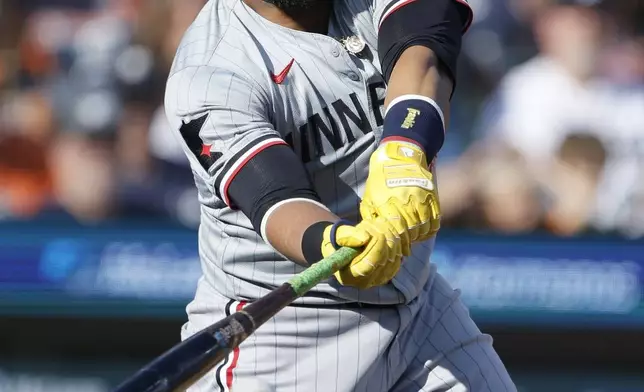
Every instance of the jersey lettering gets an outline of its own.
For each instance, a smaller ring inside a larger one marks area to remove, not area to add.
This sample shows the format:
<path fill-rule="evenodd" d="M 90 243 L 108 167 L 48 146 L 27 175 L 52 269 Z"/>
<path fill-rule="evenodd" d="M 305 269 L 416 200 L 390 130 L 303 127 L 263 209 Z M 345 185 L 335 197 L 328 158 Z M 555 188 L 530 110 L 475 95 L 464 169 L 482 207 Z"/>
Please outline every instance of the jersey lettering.
<path fill-rule="evenodd" d="M 375 117 L 378 128 L 384 124 L 384 119 L 381 111 L 384 107 L 385 98 L 386 92 L 386 85 L 384 81 L 379 82 L 371 83 L 368 87 L 369 94 L 373 112 Z"/>
<path fill-rule="evenodd" d="M 362 107 L 356 94 L 350 94 L 350 98 L 358 112 L 358 114 L 354 113 L 342 100 L 335 101 L 332 105 L 339 116 L 343 127 L 348 136 L 350 132 L 350 126 L 347 120 L 351 120 L 365 135 L 373 131 L 370 123 Z"/>
<path fill-rule="evenodd" d="M 373 131 L 370 121 L 356 94 L 352 93 L 349 97 L 354 105 L 349 105 L 340 99 L 324 107 L 322 113 L 316 113 L 309 117 L 306 123 L 301 126 L 297 135 L 290 134 L 286 135 L 285 140 L 301 158 L 303 162 L 307 163 L 324 155 L 325 151 L 323 139 L 325 139 L 336 152 L 343 146 L 356 140 L 353 130 L 355 126 L 365 135 Z M 383 121 L 381 111 L 384 104 L 384 92 L 385 86 L 384 82 L 377 82 L 369 86 L 370 96 L 377 125 L 381 126 Z M 331 108 L 337 115 L 333 116 Z"/>

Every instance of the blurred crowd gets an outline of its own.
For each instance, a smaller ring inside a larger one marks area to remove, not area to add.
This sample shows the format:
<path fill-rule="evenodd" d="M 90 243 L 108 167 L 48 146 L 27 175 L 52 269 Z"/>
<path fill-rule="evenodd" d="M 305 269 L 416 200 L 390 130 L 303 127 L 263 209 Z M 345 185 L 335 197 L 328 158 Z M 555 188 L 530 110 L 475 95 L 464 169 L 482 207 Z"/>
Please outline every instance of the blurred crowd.
<path fill-rule="evenodd" d="M 477 17 L 464 42 L 448 141 L 439 158 L 439 182 L 445 227 L 492 231 L 510 234 L 545 231 L 566 237 L 591 232 L 614 233 L 634 237 L 644 236 L 644 64 L 644 3 L 639 0 L 600 1 L 516 0 L 469 0 Z M 198 223 L 199 211 L 188 163 L 167 128 L 162 106 L 165 79 L 180 37 L 206 0 L 0 0 L 0 219 L 68 219 L 90 224 L 125 217 L 150 217 L 170 219 L 192 227 Z"/>
<path fill-rule="evenodd" d="M 89 224 L 122 217 L 148 217 L 171 218 L 187 225 L 195 225 L 199 218 L 192 176 L 182 153 L 167 130 L 162 106 L 166 77 L 181 36 L 206 1 L 198 0 L 0 0 L 0 216 L 10 219 L 67 218 Z"/>
<path fill-rule="evenodd" d="M 456 114 L 466 118 L 473 113 L 473 123 L 457 124 L 456 133 L 469 136 L 445 162 L 439 179 L 442 203 L 446 226 L 492 229 L 504 233 L 547 231 L 564 237 L 587 233 L 608 233 L 640 238 L 644 234 L 644 2 L 636 0 L 603 1 L 495 0 L 471 0 L 472 5 L 478 9 L 479 23 L 473 27 L 464 45 L 468 69 L 461 73 L 459 83 L 467 79 L 459 98 L 474 101 L 463 106 L 471 112 Z M 473 92 L 474 97 L 469 97 L 468 86 L 480 86 L 483 90 Z M 484 87 L 469 78 L 485 79 Z M 511 18 L 498 10 L 505 7 Z"/>

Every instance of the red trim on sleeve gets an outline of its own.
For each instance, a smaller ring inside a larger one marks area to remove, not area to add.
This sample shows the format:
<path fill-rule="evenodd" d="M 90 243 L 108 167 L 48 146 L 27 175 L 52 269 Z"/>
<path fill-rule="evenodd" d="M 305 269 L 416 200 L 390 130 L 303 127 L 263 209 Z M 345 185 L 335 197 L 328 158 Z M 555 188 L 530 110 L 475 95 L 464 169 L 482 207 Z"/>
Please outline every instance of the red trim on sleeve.
<path fill-rule="evenodd" d="M 272 146 L 279 145 L 288 145 L 285 141 L 280 139 L 274 138 L 265 141 L 254 146 L 242 156 L 241 160 L 235 163 L 233 167 L 229 170 L 229 174 L 226 174 L 226 178 L 221 186 L 221 195 L 226 205 L 231 206 L 231 202 L 228 196 L 228 189 L 234 178 L 245 165 L 254 157 L 262 151 Z"/>
<path fill-rule="evenodd" d="M 458 3 L 467 7 L 469 11 L 469 17 L 463 29 L 463 33 L 466 33 L 472 25 L 474 17 L 473 10 L 469 4 L 466 0 L 454 0 Z"/>
<path fill-rule="evenodd" d="M 385 12 L 382 16 L 378 26 L 379 28 L 386 19 L 388 17 L 396 11 L 404 6 L 412 3 L 418 0 L 401 0 L 391 8 L 385 11 Z"/>
<path fill-rule="evenodd" d="M 380 28 L 385 20 L 396 11 L 404 6 L 416 1 L 418 0 L 399 0 L 399 2 L 389 9 L 383 14 L 379 23 L 378 28 Z M 467 32 L 471 26 L 473 22 L 473 11 L 469 3 L 465 0 L 454 0 L 458 3 L 467 7 L 469 11 L 469 16 L 463 28 L 463 33 Z"/>
<path fill-rule="evenodd" d="M 230 366 L 226 372 L 226 382 L 228 389 L 231 389 L 234 381 L 233 371 L 238 363 L 240 350 L 239 351 L 239 346 L 235 348 L 234 347 L 232 361 Z M 236 312 L 240 311 L 246 305 L 246 301 L 240 301 L 236 307 Z"/>

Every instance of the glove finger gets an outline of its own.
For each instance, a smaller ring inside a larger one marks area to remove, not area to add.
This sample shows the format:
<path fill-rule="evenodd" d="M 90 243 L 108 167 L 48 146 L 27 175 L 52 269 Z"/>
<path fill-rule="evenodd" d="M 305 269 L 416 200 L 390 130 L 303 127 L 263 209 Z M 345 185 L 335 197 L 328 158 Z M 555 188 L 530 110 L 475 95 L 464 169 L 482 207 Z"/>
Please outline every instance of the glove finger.
<path fill-rule="evenodd" d="M 395 228 L 390 225 L 384 218 L 377 218 L 374 223 L 379 227 L 381 231 L 384 231 L 387 238 L 389 249 L 389 255 L 387 263 L 376 271 L 377 275 L 374 279 L 373 285 L 376 286 L 382 285 L 388 283 L 399 270 L 402 258 L 402 250 L 401 239 L 395 232 Z"/>
<path fill-rule="evenodd" d="M 357 263 L 352 265 L 348 268 L 338 271 L 335 275 L 339 282 L 344 285 L 363 289 L 371 286 L 375 269 L 368 258 L 366 258 Z"/>
<path fill-rule="evenodd" d="M 411 240 L 407 224 L 399 209 L 389 203 L 387 203 L 379 209 L 380 217 L 386 220 L 389 225 L 393 226 L 395 233 L 400 237 L 403 249 L 407 248 L 411 245 Z"/>
<path fill-rule="evenodd" d="M 409 233 L 410 239 L 410 243 L 416 242 L 420 233 L 421 227 L 421 220 L 419 216 L 418 210 L 424 207 L 419 205 L 417 201 L 413 201 L 409 200 L 411 201 L 405 205 L 397 206 L 399 210 L 401 215 L 407 224 L 407 229 Z"/>
<path fill-rule="evenodd" d="M 335 237 L 336 242 L 339 246 L 357 248 L 363 247 L 371 241 L 371 237 L 370 233 L 361 228 L 357 226 L 342 225 L 337 228 Z"/>
<path fill-rule="evenodd" d="M 367 233 L 370 239 L 359 256 L 354 259 L 349 267 L 335 273 L 336 278 L 342 285 L 356 287 L 364 289 L 387 283 L 399 269 L 402 252 L 401 240 L 396 233 L 395 228 L 382 217 L 372 220 L 364 220 L 355 227 L 347 226 L 348 228 Z M 340 243 L 340 235 L 350 234 L 348 229 L 337 234 L 336 242 Z"/>
<path fill-rule="evenodd" d="M 402 241 L 400 237 L 396 232 L 394 227 L 387 222 L 384 218 L 377 218 L 375 221 L 380 228 L 381 226 L 387 240 L 387 244 L 389 248 L 388 262 L 393 262 L 396 258 L 402 254 Z"/>
<path fill-rule="evenodd" d="M 368 254 L 363 257 L 350 265 L 347 272 L 354 278 L 361 278 L 365 279 L 371 276 L 378 267 L 377 261 L 373 254 Z"/>
<path fill-rule="evenodd" d="M 349 266 L 341 270 L 337 271 L 334 275 L 340 284 L 344 286 L 348 286 L 360 288 L 366 288 L 373 278 L 373 271 L 375 270 L 375 266 L 372 262 L 368 255 L 363 254 L 369 251 L 366 250 L 355 258 Z"/>
<path fill-rule="evenodd" d="M 431 235 L 435 234 L 439 231 L 441 222 L 441 215 L 440 200 L 437 195 L 433 195 L 431 201 L 431 207 L 432 213 L 430 221 L 431 225 Z"/>
<path fill-rule="evenodd" d="M 432 231 L 432 224 L 431 220 L 425 220 L 419 225 L 419 229 L 418 236 L 415 242 L 422 242 L 429 238 L 434 234 Z"/>
<path fill-rule="evenodd" d="M 399 236 L 395 235 L 397 236 L 394 236 L 395 246 L 393 250 L 394 250 L 394 262 L 395 260 L 395 259 L 401 257 L 403 253 L 402 242 Z M 395 234 L 392 230 L 392 235 Z"/>
<path fill-rule="evenodd" d="M 378 267 L 381 268 L 389 262 L 394 257 L 392 249 L 395 245 L 393 239 L 390 234 L 386 225 L 381 222 L 379 224 L 374 221 L 362 221 L 369 228 L 368 230 L 373 233 L 374 239 L 380 242 L 378 245 L 379 249 L 382 249 L 381 257 L 378 261 Z"/>
<path fill-rule="evenodd" d="M 350 274 L 355 278 L 361 278 L 362 283 L 372 279 L 374 273 L 386 259 L 387 253 L 386 244 L 382 235 L 376 232 L 367 226 L 366 229 L 370 231 L 371 239 L 359 256 L 355 258 L 349 268 Z M 359 225 L 363 225 L 365 221 L 364 221 Z"/>
<path fill-rule="evenodd" d="M 438 200 L 430 194 L 426 202 L 427 207 L 420 210 L 419 215 L 422 221 L 420 229 L 418 241 L 423 241 L 431 237 L 437 233 L 440 227 L 440 208 Z"/>
<path fill-rule="evenodd" d="M 350 265 L 334 274 L 339 283 L 345 286 L 349 286 L 364 289 L 373 286 L 373 280 L 381 264 L 387 258 L 387 248 L 384 236 L 380 233 L 367 221 L 363 221 L 355 227 L 349 226 L 341 226 L 336 233 L 336 241 L 339 245 L 346 246 L 352 241 L 356 241 L 356 238 L 351 239 L 350 235 L 357 233 L 363 233 L 362 240 L 368 237 L 368 241 L 362 245 L 363 249 L 359 255 L 355 257 Z M 345 234 L 349 239 L 345 241 Z"/>
<path fill-rule="evenodd" d="M 391 248 L 396 245 L 393 242 L 393 238 L 390 239 L 387 237 L 388 231 L 387 225 L 382 223 L 383 221 L 378 222 L 374 220 L 364 220 L 358 225 L 362 228 L 369 232 L 372 238 L 370 242 L 371 249 L 370 250 L 370 256 L 373 263 L 378 266 L 385 264 L 394 256 Z"/>
<path fill-rule="evenodd" d="M 364 200 L 360 203 L 360 213 L 363 220 L 367 220 L 377 218 L 378 214 L 375 208 L 369 203 Z"/>
<path fill-rule="evenodd" d="M 416 242 L 423 242 L 431 238 L 436 235 L 437 231 L 440 226 L 440 224 L 438 220 L 436 221 L 430 221 L 423 225 L 424 229 L 425 227 L 425 232 L 421 235 L 419 237 Z"/>
<path fill-rule="evenodd" d="M 433 198 L 431 194 L 427 194 L 425 200 L 419 201 L 417 213 L 419 222 L 419 230 L 418 234 L 419 238 L 422 237 L 427 236 L 431 229 L 431 221 L 432 217 L 435 213 L 434 206 L 432 202 Z"/>

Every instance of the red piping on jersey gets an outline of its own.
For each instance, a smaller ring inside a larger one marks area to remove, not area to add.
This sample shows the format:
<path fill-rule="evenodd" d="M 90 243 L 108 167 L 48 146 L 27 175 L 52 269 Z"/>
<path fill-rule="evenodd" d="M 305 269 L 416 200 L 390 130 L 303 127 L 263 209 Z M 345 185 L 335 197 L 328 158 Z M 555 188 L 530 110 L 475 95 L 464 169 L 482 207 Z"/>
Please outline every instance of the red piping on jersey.
<path fill-rule="evenodd" d="M 473 11 L 469 3 L 465 0 L 454 0 L 457 2 L 467 7 L 470 12 L 469 16 L 470 16 L 463 29 L 463 33 L 468 31 L 473 21 Z M 390 10 L 386 11 L 386 16 L 381 20 L 378 27 L 381 27 L 385 19 L 391 15 L 396 11 L 401 8 L 418 0 L 407 0 L 396 6 Z"/>
<path fill-rule="evenodd" d="M 380 28 L 385 20 L 396 11 L 401 8 L 418 0 L 407 0 L 395 6 L 391 9 L 386 11 L 386 16 L 383 18 L 381 20 L 378 27 Z"/>
<path fill-rule="evenodd" d="M 291 60 L 286 66 L 280 73 L 276 75 L 271 73 L 271 77 L 273 81 L 277 84 L 281 84 L 285 79 L 291 68 L 294 62 L 294 59 L 291 59 Z"/>
<path fill-rule="evenodd" d="M 234 178 L 245 165 L 254 157 L 266 148 L 277 145 L 286 145 L 287 143 L 282 140 L 275 140 L 275 141 L 262 145 L 254 151 L 247 156 L 244 160 L 238 163 L 228 179 L 224 185 L 222 195 L 225 203 L 229 206 L 231 206 L 230 200 L 228 196 L 228 189 Z"/>
<path fill-rule="evenodd" d="M 473 10 L 469 4 L 466 0 L 454 0 L 461 4 L 465 6 L 469 9 L 469 18 L 463 30 L 463 33 L 466 33 L 469 29 L 473 22 L 474 17 Z"/>
<path fill-rule="evenodd" d="M 236 347 L 233 351 L 233 356 L 232 361 L 230 366 L 226 372 L 226 382 L 229 389 L 233 388 L 232 387 L 233 381 L 233 371 L 237 364 L 239 357 L 239 347 Z M 236 307 L 237 312 L 241 310 L 246 305 L 246 301 L 240 301 Z"/>

